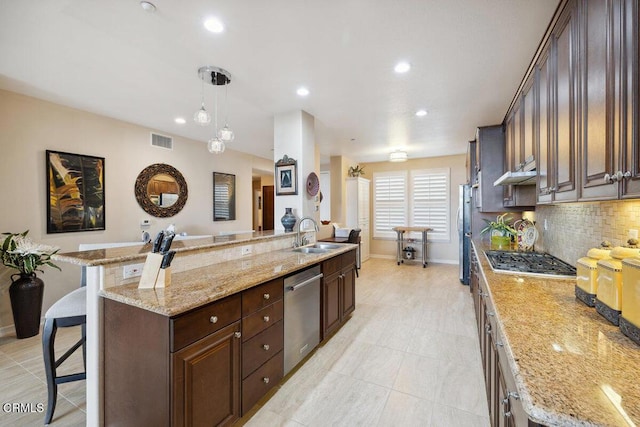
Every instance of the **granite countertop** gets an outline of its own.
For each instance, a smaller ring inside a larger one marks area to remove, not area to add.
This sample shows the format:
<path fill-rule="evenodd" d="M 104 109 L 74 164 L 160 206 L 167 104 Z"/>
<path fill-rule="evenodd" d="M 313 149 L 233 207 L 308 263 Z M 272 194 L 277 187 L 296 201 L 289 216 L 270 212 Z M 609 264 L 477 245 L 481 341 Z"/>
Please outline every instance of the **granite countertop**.
<path fill-rule="evenodd" d="M 473 241 L 495 310 L 495 317 L 506 338 L 505 346 L 508 362 L 513 372 L 524 409 L 533 421 L 548 425 L 568 426 L 583 425 L 640 425 L 640 347 L 624 336 L 617 327 L 609 323 L 594 310 L 578 301 L 574 295 L 575 279 L 549 279 L 516 274 L 494 273 L 483 251 L 489 249 L 484 243 Z"/>
<path fill-rule="evenodd" d="M 52 260 L 61 262 L 65 262 L 78 265 L 93 266 L 106 265 L 115 263 L 144 260 L 151 249 L 151 243 L 143 244 L 136 245 L 65 253 L 52 255 Z M 180 240 L 174 240 L 170 248 L 178 253 L 190 251 L 195 251 L 224 246 L 237 245 L 249 243 L 258 243 L 261 241 L 271 240 L 281 238 L 290 238 L 293 234 L 284 232 L 265 231 L 258 232 L 211 236 L 201 238 Z"/>
<path fill-rule="evenodd" d="M 324 253 L 302 253 L 287 249 L 279 250 L 252 256 L 173 274 L 171 287 L 160 289 L 138 289 L 137 284 L 133 284 L 111 287 L 99 292 L 101 296 L 163 315 L 172 317 L 278 277 L 283 276 L 356 248 L 356 244 L 342 244 L 336 249 L 331 249 Z"/>

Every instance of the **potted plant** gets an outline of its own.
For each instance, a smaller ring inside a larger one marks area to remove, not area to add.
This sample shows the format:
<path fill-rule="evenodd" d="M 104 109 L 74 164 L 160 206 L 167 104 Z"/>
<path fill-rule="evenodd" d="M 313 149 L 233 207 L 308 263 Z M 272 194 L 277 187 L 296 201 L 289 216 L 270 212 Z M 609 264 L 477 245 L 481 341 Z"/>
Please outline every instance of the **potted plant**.
<path fill-rule="evenodd" d="M 479 232 L 482 234 L 489 232 L 491 239 L 491 248 L 501 250 L 510 249 L 511 243 L 514 236 L 516 236 L 517 232 L 511 223 L 512 219 L 507 213 L 505 213 L 496 217 L 496 221 L 492 221 L 484 219 L 486 226 Z"/>
<path fill-rule="evenodd" d="M 36 271 L 43 272 L 41 266 L 49 266 L 60 270 L 60 268 L 51 262 L 51 256 L 60 250 L 51 246 L 34 243 L 31 239 L 27 238 L 28 230 L 22 233 L 3 233 L 6 237 L 0 247 L 0 257 L 4 266 L 18 270 L 18 273 L 11 275 L 10 297 L 17 339 L 26 338 L 37 335 L 39 331 L 44 289 L 44 282 L 36 276 Z"/>
<path fill-rule="evenodd" d="M 356 165 L 355 167 L 353 166 L 349 167 L 348 173 L 350 177 L 358 177 L 365 174 L 364 170 L 364 166 Z"/>

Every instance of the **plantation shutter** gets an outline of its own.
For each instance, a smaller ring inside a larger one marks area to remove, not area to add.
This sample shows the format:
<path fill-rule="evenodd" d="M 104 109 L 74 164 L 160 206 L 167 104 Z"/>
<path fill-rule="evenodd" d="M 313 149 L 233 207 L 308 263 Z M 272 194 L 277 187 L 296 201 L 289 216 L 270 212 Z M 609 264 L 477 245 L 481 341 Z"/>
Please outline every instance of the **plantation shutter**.
<path fill-rule="evenodd" d="M 449 226 L 450 222 L 449 207 L 450 203 L 449 198 L 449 169 L 433 169 L 429 170 L 412 170 L 411 173 L 411 226 L 427 227 L 434 228 L 428 234 L 429 240 L 449 240 Z"/>
<path fill-rule="evenodd" d="M 374 230 L 373 237 L 381 238 L 395 238 L 396 234 L 391 228 L 407 224 L 407 174 L 405 170 L 401 172 L 390 172 L 374 173 L 373 178 L 374 206 Z"/>

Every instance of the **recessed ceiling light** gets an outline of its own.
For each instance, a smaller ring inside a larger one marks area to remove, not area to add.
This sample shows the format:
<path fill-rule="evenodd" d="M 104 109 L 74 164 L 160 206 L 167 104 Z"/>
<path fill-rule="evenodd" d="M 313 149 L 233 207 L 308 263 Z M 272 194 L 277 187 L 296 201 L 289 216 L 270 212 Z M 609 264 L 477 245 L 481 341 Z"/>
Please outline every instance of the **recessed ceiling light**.
<path fill-rule="evenodd" d="M 423 117 L 427 115 L 427 111 L 423 109 L 419 109 L 421 110 L 416 111 L 415 115 L 419 117 Z"/>
<path fill-rule="evenodd" d="M 174 119 L 175 123 L 180 124 L 185 124 L 186 122 L 186 120 L 185 119 L 181 117 L 178 117 Z"/>
<path fill-rule="evenodd" d="M 309 91 L 306 87 L 301 87 L 297 89 L 296 93 L 300 96 L 304 97 L 309 95 L 310 92 Z"/>
<path fill-rule="evenodd" d="M 223 24 L 219 19 L 215 17 L 212 17 L 205 20 L 204 25 L 207 30 L 214 33 L 222 33 L 225 29 Z"/>
<path fill-rule="evenodd" d="M 395 65 L 394 70 L 397 73 L 405 73 L 409 71 L 411 67 L 409 63 L 405 62 L 400 62 Z"/>
<path fill-rule="evenodd" d="M 142 1 L 141 0 L 140 5 L 144 11 L 151 13 L 155 12 L 156 8 L 156 7 L 153 3 L 146 1 Z"/>

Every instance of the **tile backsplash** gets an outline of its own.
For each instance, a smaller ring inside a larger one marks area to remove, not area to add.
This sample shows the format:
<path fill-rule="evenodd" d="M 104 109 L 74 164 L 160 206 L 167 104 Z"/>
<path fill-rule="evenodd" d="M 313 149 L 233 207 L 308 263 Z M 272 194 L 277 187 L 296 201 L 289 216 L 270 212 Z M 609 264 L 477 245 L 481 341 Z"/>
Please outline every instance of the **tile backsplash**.
<path fill-rule="evenodd" d="M 535 213 L 536 226 L 540 235 L 536 245 L 536 250 L 547 252 L 575 266 L 577 259 L 583 257 L 590 248 L 597 246 L 604 240 L 610 241 L 614 247 L 625 244 L 629 237 L 629 229 L 640 230 L 640 200 L 631 201 L 613 201 L 578 203 L 571 203 L 555 205 L 537 205 Z M 548 226 L 548 230 L 544 229 L 545 219 Z"/>

